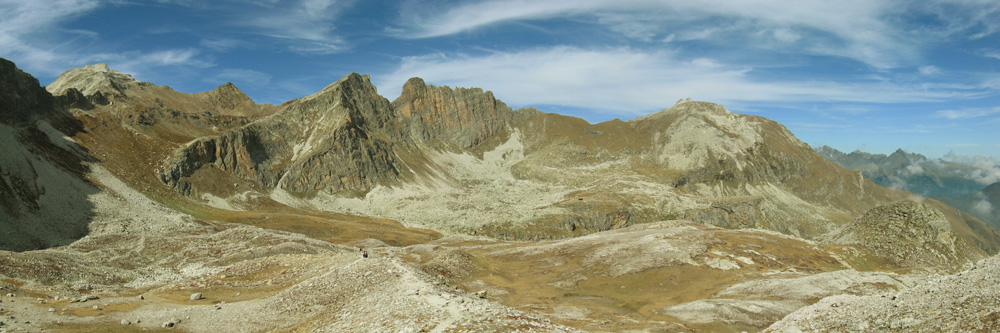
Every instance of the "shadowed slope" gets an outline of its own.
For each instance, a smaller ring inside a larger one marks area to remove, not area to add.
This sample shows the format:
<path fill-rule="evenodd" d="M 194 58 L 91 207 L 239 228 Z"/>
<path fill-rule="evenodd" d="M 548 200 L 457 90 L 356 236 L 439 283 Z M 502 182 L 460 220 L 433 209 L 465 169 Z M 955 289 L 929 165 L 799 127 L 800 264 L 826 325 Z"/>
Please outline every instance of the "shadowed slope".
<path fill-rule="evenodd" d="M 99 190 L 84 177 L 89 168 L 83 163 L 92 160 L 87 151 L 67 137 L 79 130 L 79 123 L 66 112 L 68 100 L 54 98 L 38 84 L 36 79 L 16 68 L 12 63 L 0 57 L 0 157 L 0 250 L 24 251 L 68 244 L 84 236 L 93 215 L 92 206 L 87 197 Z"/>

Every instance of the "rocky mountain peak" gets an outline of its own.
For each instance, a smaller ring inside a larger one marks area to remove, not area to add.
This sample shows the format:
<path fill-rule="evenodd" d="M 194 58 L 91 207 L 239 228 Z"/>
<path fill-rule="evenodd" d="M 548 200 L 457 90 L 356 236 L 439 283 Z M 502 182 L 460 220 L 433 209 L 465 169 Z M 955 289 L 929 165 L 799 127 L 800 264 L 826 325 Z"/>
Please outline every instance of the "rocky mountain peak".
<path fill-rule="evenodd" d="M 826 158 L 830 160 L 835 160 L 843 158 L 848 155 L 836 149 L 831 147 L 828 145 L 823 145 L 825 146 L 814 148 L 817 153 Z"/>
<path fill-rule="evenodd" d="M 28 122 L 35 118 L 37 114 L 51 111 L 53 106 L 52 96 L 40 85 L 37 79 L 17 68 L 13 62 L 0 57 L 0 122 L 8 124 L 18 124 Z"/>
<path fill-rule="evenodd" d="M 742 169 L 742 154 L 763 141 L 763 128 L 760 119 L 732 113 L 719 104 L 685 100 L 669 108 L 645 117 L 638 118 L 633 122 L 637 126 L 653 130 L 653 143 L 656 148 L 653 156 L 658 163 L 674 170 L 692 170 L 703 167 L 709 162 L 724 159 L 735 161 L 737 169 Z"/>
<path fill-rule="evenodd" d="M 421 94 L 426 90 L 426 83 L 422 78 L 418 77 L 414 77 L 409 79 L 404 83 L 400 97 L 405 96 L 413 96 Z"/>
<path fill-rule="evenodd" d="M 352 73 L 343 77 L 316 93 L 296 101 L 285 109 L 279 112 L 288 114 L 283 117 L 301 125 L 308 127 L 318 126 L 323 127 L 336 123 L 344 123 L 351 127 L 362 128 L 379 131 L 386 130 L 392 126 L 391 122 L 392 114 L 389 101 L 378 94 L 377 89 L 371 82 L 369 76 Z"/>
<path fill-rule="evenodd" d="M 251 105 L 255 103 L 244 93 L 240 90 L 231 82 L 227 82 L 213 90 L 197 94 L 218 109 L 223 110 L 231 110 L 243 105 Z"/>
<path fill-rule="evenodd" d="M 347 75 L 328 85 L 319 91 L 303 98 L 299 100 L 306 100 L 320 98 L 324 96 L 334 94 L 340 91 L 345 87 L 350 87 L 359 88 L 369 86 L 374 90 L 374 85 L 371 84 L 370 80 L 370 76 L 352 72 Z"/>
<path fill-rule="evenodd" d="M 78 90 L 86 96 L 90 96 L 99 93 L 107 95 L 124 95 L 124 90 L 131 86 L 142 83 L 133 78 L 130 74 L 126 74 L 109 68 L 107 64 L 102 63 L 98 64 L 94 64 L 68 70 L 63 73 L 54 81 L 45 88 L 54 95 L 64 95 L 69 89 L 74 88 Z"/>
<path fill-rule="evenodd" d="M 234 93 L 243 94 L 236 86 L 236 85 L 231 82 L 227 82 L 212 90 L 221 93 Z"/>

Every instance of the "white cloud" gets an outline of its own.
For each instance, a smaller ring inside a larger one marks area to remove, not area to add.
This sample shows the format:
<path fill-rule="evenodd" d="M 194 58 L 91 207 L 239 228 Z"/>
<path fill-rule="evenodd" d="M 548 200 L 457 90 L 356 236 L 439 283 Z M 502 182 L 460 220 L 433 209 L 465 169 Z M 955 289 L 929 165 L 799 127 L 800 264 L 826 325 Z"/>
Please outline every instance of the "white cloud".
<path fill-rule="evenodd" d="M 336 23 L 342 12 L 354 2 L 354 0 L 267 0 L 247 1 L 237 0 L 215 1 L 159 0 L 161 2 L 194 8 L 205 13 L 211 13 L 219 18 L 211 22 L 218 29 L 238 28 L 240 33 L 249 33 L 268 37 L 281 42 L 291 51 L 304 54 L 331 54 L 343 51 L 348 48 L 346 39 L 336 33 Z M 248 47 L 252 44 L 229 38 L 208 38 L 201 41 L 202 46 L 219 52 L 238 47 Z"/>
<path fill-rule="evenodd" d="M 221 38 L 217 39 L 204 39 L 200 40 L 199 45 L 205 48 L 218 52 L 223 52 L 231 50 L 236 48 L 240 48 L 251 47 L 250 43 L 235 39 L 231 38 Z"/>
<path fill-rule="evenodd" d="M 989 201 L 985 200 L 980 200 L 973 205 L 971 209 L 974 213 L 976 213 L 980 216 L 991 216 L 993 211 L 993 206 Z"/>
<path fill-rule="evenodd" d="M 939 68 L 934 66 L 922 66 L 918 68 L 918 70 L 921 75 L 929 76 L 939 74 L 941 72 Z"/>
<path fill-rule="evenodd" d="M 47 74 L 56 74 L 66 69 L 64 65 L 65 59 L 70 58 L 63 52 L 68 50 L 60 50 L 57 43 L 49 43 L 50 37 L 59 25 L 95 9 L 101 4 L 96 0 L 65 0 L 43 1 L 26 0 L 22 1 L 14 0 L 0 0 L 0 36 L 0 56 L 18 62 L 18 66 L 33 72 L 39 72 Z M 64 31 L 62 33 L 82 34 L 78 31 Z"/>
<path fill-rule="evenodd" d="M 864 0 L 834 1 L 814 0 L 798 1 L 793 5 L 777 0 L 765 0 L 651 1 L 584 0 L 571 2 L 555 0 L 489 0 L 455 6 L 447 10 L 413 10 L 413 6 L 406 7 L 401 24 L 409 29 L 408 38 L 423 38 L 449 35 L 509 21 L 581 16 L 596 16 L 598 22 L 629 37 L 646 40 L 658 34 L 674 33 L 680 40 L 715 38 L 721 32 L 717 18 L 733 22 L 732 26 L 751 25 L 755 29 L 730 29 L 727 34 L 744 35 L 752 31 L 772 30 L 771 38 L 787 43 L 804 39 L 804 33 L 815 37 L 807 51 L 854 58 L 877 67 L 895 66 L 896 59 L 912 57 L 915 47 L 897 42 L 897 31 L 884 19 L 900 7 L 893 1 L 868 1 Z M 741 38 L 729 36 L 736 41 Z"/>
<path fill-rule="evenodd" d="M 0 19 L 0 33 L 9 34 L 23 34 L 42 29 L 48 29 L 52 25 L 80 15 L 96 8 L 101 4 L 96 0 L 56 0 L 46 1 L 24 0 L 1 0 L 0 5 L 0 12 L 5 13 Z"/>
<path fill-rule="evenodd" d="M 924 169 L 921 165 L 917 163 L 913 163 L 906 166 L 904 169 L 900 170 L 902 176 L 910 176 L 919 175 L 924 173 Z"/>
<path fill-rule="evenodd" d="M 342 10 L 349 5 L 352 1 L 336 0 L 301 0 L 297 1 L 277 1 L 261 4 L 261 8 L 254 8 L 238 14 L 239 19 L 229 23 L 235 25 L 253 28 L 259 34 L 288 41 L 290 50 L 298 53 L 329 54 L 342 51 L 347 48 L 345 39 L 334 33 L 336 21 Z"/>
<path fill-rule="evenodd" d="M 776 39 L 782 42 L 788 43 L 792 43 L 801 40 L 802 36 L 790 29 L 784 28 L 779 29 L 775 29 L 771 31 L 772 36 Z"/>
<path fill-rule="evenodd" d="M 6 14 L 0 22 L 0 56 L 16 61 L 18 66 L 36 75 L 56 75 L 72 67 L 104 61 L 114 68 L 140 77 L 144 73 L 156 68 L 171 67 L 204 68 L 214 66 L 212 62 L 198 57 L 200 52 L 192 48 L 139 51 L 131 50 L 119 52 L 93 53 L 80 50 L 72 41 L 76 38 L 69 38 L 69 42 L 57 38 L 62 35 L 67 34 L 82 36 L 95 41 L 100 36 L 93 31 L 66 29 L 60 28 L 65 24 L 100 7 L 102 2 L 89 0 L 26 1 L 0 0 L 0 11 Z"/>
<path fill-rule="evenodd" d="M 994 158 L 982 156 L 964 156 L 958 155 L 951 151 L 943 156 L 943 160 L 964 165 L 971 168 L 964 170 L 958 170 L 955 172 L 966 178 L 971 179 L 981 184 L 986 185 L 992 184 L 1000 181 L 1000 163 Z"/>
<path fill-rule="evenodd" d="M 121 53 L 107 53 L 90 55 L 79 60 L 88 63 L 107 62 L 110 67 L 125 73 L 129 73 L 140 79 L 148 73 L 164 67 L 205 68 L 211 67 L 215 65 L 214 63 L 204 60 L 198 58 L 199 52 L 197 49 L 172 49 L 149 52 L 130 51 Z"/>
<path fill-rule="evenodd" d="M 937 101 L 955 97 L 964 97 L 972 92 L 959 89 L 912 87 L 884 82 L 843 83 L 805 80 L 771 81 L 755 79 L 751 74 L 752 68 L 727 64 L 711 58 L 681 59 L 675 53 L 664 51 L 649 52 L 626 48 L 590 50 L 564 46 L 511 52 L 497 52 L 480 56 L 451 56 L 439 54 L 404 58 L 396 71 L 376 77 L 381 90 L 390 98 L 397 96 L 405 79 L 418 75 L 433 84 L 468 87 L 475 86 L 493 90 L 500 99 L 515 105 L 563 105 L 625 115 L 636 115 L 668 107 L 679 99 L 687 97 L 726 104 L 743 101 L 794 102 L 840 101 L 885 103 L 902 102 Z"/>
<path fill-rule="evenodd" d="M 524 19 L 533 19 L 587 12 L 609 6 L 607 1 L 598 0 L 560 1 L 516 0 L 502 1 L 491 0 L 459 5 L 443 11 L 439 8 L 429 7 L 427 3 L 410 3 L 403 6 L 403 24 L 410 28 L 406 36 L 413 38 L 422 38 L 442 36 L 463 32 L 506 21 Z"/>
<path fill-rule="evenodd" d="M 955 120 L 956 119 L 966 119 L 983 117 L 1000 113 L 1000 107 L 993 107 L 991 108 L 972 108 L 964 109 L 942 110 L 937 112 L 937 116 L 944 118 Z"/>

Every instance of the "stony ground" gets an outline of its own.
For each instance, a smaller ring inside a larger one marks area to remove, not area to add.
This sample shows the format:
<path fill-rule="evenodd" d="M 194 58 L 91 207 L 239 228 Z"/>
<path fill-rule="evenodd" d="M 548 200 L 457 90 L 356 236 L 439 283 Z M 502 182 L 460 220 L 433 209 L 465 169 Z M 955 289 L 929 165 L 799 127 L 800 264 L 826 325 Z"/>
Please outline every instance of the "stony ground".
<path fill-rule="evenodd" d="M 174 329 L 197 332 L 242 331 L 414 331 L 516 331 L 523 330 L 568 331 L 573 329 L 451 286 L 401 260 L 390 247 L 365 249 L 371 254 L 365 259 L 357 248 L 323 242 L 302 235 L 236 224 L 199 220 L 163 207 L 133 190 L 102 168 L 94 166 L 91 176 L 104 190 L 88 197 L 96 211 L 89 235 L 67 246 L 28 252 L 0 252 L 0 289 L 0 332 L 145 330 Z M 382 242 L 370 240 L 359 243 L 377 245 Z"/>
<path fill-rule="evenodd" d="M 645 224 L 568 239 L 539 242 L 500 241 L 484 237 L 452 236 L 417 245 L 391 246 L 377 239 L 361 239 L 342 246 L 296 234 L 244 225 L 200 220 L 157 204 L 95 164 L 89 175 L 103 190 L 88 197 L 96 211 L 89 235 L 68 246 L 28 252 L 0 252 L 0 331 L 224 331 L 385 331 L 389 332 L 500 331 L 756 331 L 794 311 L 771 330 L 833 330 L 868 329 L 995 329 L 998 260 L 991 259 L 960 275 L 930 278 L 920 275 L 852 270 L 852 251 L 764 230 L 728 230 L 679 220 Z M 359 243 L 370 254 L 366 259 L 358 249 Z"/>
<path fill-rule="evenodd" d="M 928 278 L 914 287 L 899 292 L 862 296 L 840 295 L 825 298 L 815 304 L 800 309 L 770 326 L 766 331 L 777 332 L 829 331 L 834 332 L 852 331 L 857 332 L 930 332 L 967 331 L 990 332 L 1000 331 L 1000 257 L 995 256 L 979 262 L 973 267 L 955 274 Z"/>

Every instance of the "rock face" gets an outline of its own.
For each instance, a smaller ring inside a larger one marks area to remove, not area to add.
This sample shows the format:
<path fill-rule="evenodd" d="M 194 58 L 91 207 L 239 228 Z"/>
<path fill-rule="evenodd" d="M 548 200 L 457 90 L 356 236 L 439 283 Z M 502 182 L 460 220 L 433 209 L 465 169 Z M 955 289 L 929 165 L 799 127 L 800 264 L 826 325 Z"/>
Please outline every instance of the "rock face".
<path fill-rule="evenodd" d="M 494 98 L 492 92 L 484 92 L 478 88 L 455 88 L 427 86 L 421 78 L 412 78 L 405 83 L 400 97 L 393 101 L 392 105 L 402 127 L 414 138 L 429 143 L 438 141 L 466 149 L 471 148 L 504 131 L 521 114 L 516 114 L 502 102 Z"/>

